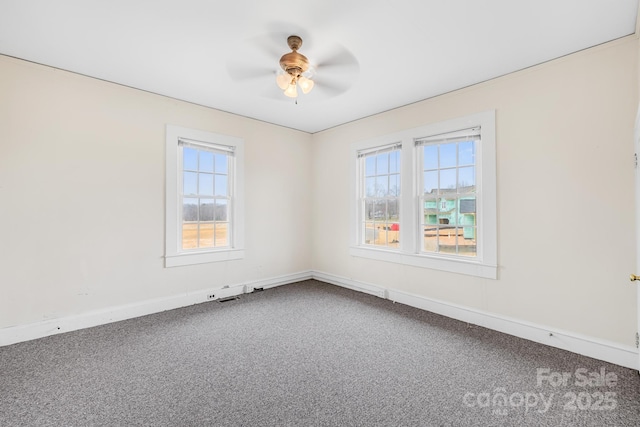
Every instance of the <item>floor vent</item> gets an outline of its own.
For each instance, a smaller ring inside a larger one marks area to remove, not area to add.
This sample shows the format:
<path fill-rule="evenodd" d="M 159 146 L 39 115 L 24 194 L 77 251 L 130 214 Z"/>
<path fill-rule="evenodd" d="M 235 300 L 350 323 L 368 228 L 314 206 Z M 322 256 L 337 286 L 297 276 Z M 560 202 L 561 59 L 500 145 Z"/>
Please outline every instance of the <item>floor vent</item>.
<path fill-rule="evenodd" d="M 227 297 L 218 299 L 218 302 L 223 303 L 221 302 L 226 302 L 239 299 L 239 297 L 237 296 L 229 296 L 231 297 Z"/>

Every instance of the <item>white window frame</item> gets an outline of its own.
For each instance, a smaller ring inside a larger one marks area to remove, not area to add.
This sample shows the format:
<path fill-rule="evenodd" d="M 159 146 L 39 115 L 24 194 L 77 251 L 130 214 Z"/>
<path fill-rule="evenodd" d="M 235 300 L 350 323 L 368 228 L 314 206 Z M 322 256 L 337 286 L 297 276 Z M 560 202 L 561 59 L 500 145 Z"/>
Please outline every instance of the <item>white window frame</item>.
<path fill-rule="evenodd" d="M 354 256 L 424 268 L 433 269 L 493 279 L 497 279 L 497 227 L 496 148 L 495 111 L 490 110 L 398 132 L 393 134 L 354 143 L 350 146 L 351 168 L 350 190 L 352 195 L 350 214 L 350 254 Z M 419 153 L 414 141 L 431 136 L 478 126 L 481 128 L 481 141 L 477 151 L 476 177 L 481 192 L 478 197 L 476 206 L 479 218 L 477 233 L 478 252 L 476 257 L 423 252 L 420 238 L 420 220 L 421 210 L 418 183 L 418 163 Z M 358 194 L 359 177 L 357 153 L 366 149 L 398 142 L 402 143 L 401 170 L 400 248 L 392 250 L 360 244 Z"/>
<path fill-rule="evenodd" d="M 166 222 L 165 247 L 165 267 L 174 267 L 213 262 L 234 260 L 244 258 L 244 141 L 240 138 L 171 125 L 166 125 L 166 195 L 165 218 Z M 229 247 L 217 248 L 207 248 L 183 250 L 181 243 L 181 199 L 180 192 L 182 181 L 182 160 L 179 143 L 181 139 L 196 141 L 202 144 L 232 147 L 234 152 L 232 173 L 233 171 L 231 194 L 233 207 L 230 214 L 229 222 L 231 241 Z"/>

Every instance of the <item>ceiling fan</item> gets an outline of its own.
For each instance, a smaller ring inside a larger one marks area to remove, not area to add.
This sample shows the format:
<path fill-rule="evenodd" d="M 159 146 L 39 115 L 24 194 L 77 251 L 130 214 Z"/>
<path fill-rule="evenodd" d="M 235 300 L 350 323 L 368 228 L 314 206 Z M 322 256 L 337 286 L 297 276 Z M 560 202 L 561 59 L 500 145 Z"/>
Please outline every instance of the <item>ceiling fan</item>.
<path fill-rule="evenodd" d="M 287 43 L 292 52 L 283 55 L 280 59 L 280 66 L 284 72 L 277 75 L 276 82 L 279 87 L 284 91 L 284 95 L 293 98 L 298 97 L 297 87 L 299 86 L 303 93 L 306 94 L 312 90 L 315 84 L 310 78 L 302 75 L 309 70 L 309 62 L 306 56 L 299 53 L 298 50 L 302 45 L 302 39 L 298 36 L 292 35 L 287 38 Z"/>
<path fill-rule="evenodd" d="M 266 97 L 278 99 L 297 98 L 301 92 L 314 100 L 330 98 L 345 92 L 355 83 L 359 70 L 359 63 L 353 54 L 341 45 L 336 43 L 318 44 L 311 43 L 304 55 L 299 51 L 303 43 L 302 37 L 295 35 L 288 35 L 280 33 L 270 33 L 266 36 L 256 37 L 246 40 L 238 46 L 228 64 L 227 69 L 231 78 L 253 92 L 257 91 Z M 284 40 L 291 50 L 289 53 L 282 54 L 282 47 Z M 275 74 L 276 86 L 272 83 Z"/>

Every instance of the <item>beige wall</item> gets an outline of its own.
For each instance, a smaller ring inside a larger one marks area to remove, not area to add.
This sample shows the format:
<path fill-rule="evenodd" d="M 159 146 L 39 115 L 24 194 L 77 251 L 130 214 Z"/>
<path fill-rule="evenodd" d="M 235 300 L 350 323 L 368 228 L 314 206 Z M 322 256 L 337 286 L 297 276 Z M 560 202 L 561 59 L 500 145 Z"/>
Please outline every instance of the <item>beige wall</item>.
<path fill-rule="evenodd" d="M 314 135 L 313 146 L 313 189 L 314 197 L 313 268 L 317 271 L 466 306 L 494 314 L 633 346 L 636 327 L 636 289 L 629 283 L 628 274 L 635 270 L 635 250 L 633 143 L 633 127 L 638 100 L 638 40 L 630 37 L 478 85 L 365 119 Z M 348 252 L 349 240 L 349 146 L 352 142 L 495 108 L 497 125 L 498 281 L 351 257 Z"/>
<path fill-rule="evenodd" d="M 310 169 L 311 135 L 6 57 L 0 58 L 0 328 L 78 314 L 198 290 L 291 274 L 310 270 Z M 246 256 L 244 260 L 165 269 L 163 265 L 164 246 L 165 128 L 166 123 L 245 138 Z"/>
<path fill-rule="evenodd" d="M 312 135 L 302 133 L 10 58 L 0 56 L 0 328 L 78 314 L 203 289 L 314 270 L 483 310 L 495 314 L 632 346 L 636 329 L 636 290 L 628 281 L 628 273 L 635 271 L 633 127 L 638 101 L 638 40 L 630 37 L 495 80 Z M 497 112 L 498 214 L 498 281 L 355 258 L 349 255 L 349 145 L 355 141 L 490 109 Z M 241 137 L 246 141 L 246 256 L 244 260 L 165 269 L 163 265 L 164 243 L 164 135 L 166 123 Z"/>

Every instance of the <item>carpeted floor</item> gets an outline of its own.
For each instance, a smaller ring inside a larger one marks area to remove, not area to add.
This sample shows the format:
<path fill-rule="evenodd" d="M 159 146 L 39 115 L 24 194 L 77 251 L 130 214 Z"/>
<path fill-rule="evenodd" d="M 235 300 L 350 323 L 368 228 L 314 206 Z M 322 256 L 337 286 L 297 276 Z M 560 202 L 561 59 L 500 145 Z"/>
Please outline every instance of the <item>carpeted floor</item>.
<path fill-rule="evenodd" d="M 0 348 L 0 426 L 479 426 L 520 425 L 543 426 L 640 426 L 640 378 L 635 371 L 474 326 L 378 298 L 315 281 L 307 281 L 249 294 L 229 302 L 213 302 Z"/>

